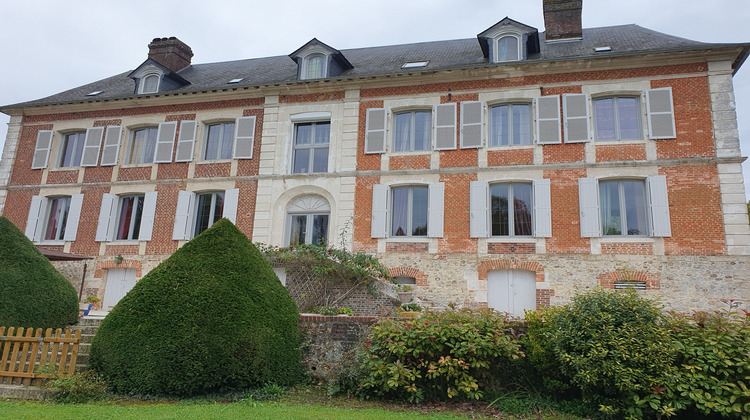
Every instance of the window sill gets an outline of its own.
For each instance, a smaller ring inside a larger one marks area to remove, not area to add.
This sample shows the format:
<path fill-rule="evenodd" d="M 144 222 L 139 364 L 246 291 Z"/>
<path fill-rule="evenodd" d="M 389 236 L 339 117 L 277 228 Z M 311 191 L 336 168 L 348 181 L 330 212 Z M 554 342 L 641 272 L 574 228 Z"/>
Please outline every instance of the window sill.
<path fill-rule="evenodd" d="M 410 151 L 390 152 L 389 151 L 388 156 L 415 156 L 422 155 L 429 156 L 432 154 L 433 150 L 420 150 L 416 151 Z M 442 150 L 440 150 L 435 150 L 435 152 L 438 152 Z M 451 150 L 455 150 L 453 149 L 448 149 Z"/>
<path fill-rule="evenodd" d="M 196 161 L 197 166 L 198 165 L 205 164 L 225 163 L 226 163 L 236 159 L 228 158 L 230 159 L 223 159 L 207 160 L 203 159 L 205 160 Z M 177 163 L 181 163 L 183 162 L 179 162 Z"/>
<path fill-rule="evenodd" d="M 137 163 L 123 164 L 119 166 L 122 168 L 130 168 L 147 167 L 151 167 L 157 163 L 152 162 L 150 163 Z"/>
<path fill-rule="evenodd" d="M 58 246 L 65 245 L 66 240 L 65 242 L 64 240 L 59 241 L 45 240 L 46 241 L 35 242 L 33 243 L 40 245 L 45 246 Z"/>
<path fill-rule="evenodd" d="M 397 237 L 389 237 L 385 238 L 387 242 L 392 243 L 429 243 L 430 238 L 425 236 L 401 236 Z"/>
<path fill-rule="evenodd" d="M 539 238 L 526 236 L 505 236 L 503 237 L 490 237 L 486 238 L 488 243 L 536 243 Z"/>
<path fill-rule="evenodd" d="M 110 241 L 106 242 L 107 246 L 129 245 L 139 245 L 140 241 L 141 240 L 117 240 L 113 241 Z"/>
<path fill-rule="evenodd" d="M 602 140 L 594 139 L 593 142 L 598 145 L 610 145 L 633 144 L 645 144 L 647 141 L 647 139 L 622 140 Z"/>
<path fill-rule="evenodd" d="M 488 151 L 489 150 L 494 151 L 513 150 L 534 149 L 535 145 L 534 144 L 531 144 L 527 145 L 512 145 L 508 146 L 504 145 L 496 146 L 491 146 L 489 145 L 486 147 Z"/>
<path fill-rule="evenodd" d="M 602 242 L 612 242 L 631 243 L 650 242 L 654 242 L 654 238 L 647 236 L 604 236 L 597 238 Z"/>

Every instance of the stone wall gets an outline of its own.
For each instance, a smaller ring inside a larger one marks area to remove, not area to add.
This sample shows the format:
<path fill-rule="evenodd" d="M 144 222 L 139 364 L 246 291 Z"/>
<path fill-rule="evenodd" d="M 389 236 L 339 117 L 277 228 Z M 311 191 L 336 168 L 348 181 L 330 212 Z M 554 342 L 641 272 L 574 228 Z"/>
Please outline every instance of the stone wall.
<path fill-rule="evenodd" d="M 336 379 L 343 370 L 353 361 L 362 339 L 369 334 L 371 327 L 378 319 L 373 317 L 349 316 L 329 316 L 302 314 L 300 318 L 300 329 L 302 336 L 303 362 L 310 376 L 316 380 L 323 382 L 328 382 Z"/>

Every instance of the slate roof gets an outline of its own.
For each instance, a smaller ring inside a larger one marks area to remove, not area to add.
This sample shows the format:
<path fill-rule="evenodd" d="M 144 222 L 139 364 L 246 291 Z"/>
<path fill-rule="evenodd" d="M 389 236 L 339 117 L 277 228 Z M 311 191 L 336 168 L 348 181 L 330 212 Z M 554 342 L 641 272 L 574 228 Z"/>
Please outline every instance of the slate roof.
<path fill-rule="evenodd" d="M 340 50 L 353 67 L 332 79 L 342 80 L 401 74 L 431 72 L 442 70 L 477 68 L 492 66 L 515 65 L 519 62 L 490 64 L 484 56 L 477 38 L 462 39 Z M 698 42 L 661 33 L 634 24 L 618 26 L 584 29 L 582 40 L 544 44 L 544 34 L 540 33 L 541 52 L 530 55 L 525 62 L 536 62 L 655 53 L 742 47 L 742 51 L 735 61 L 735 71 L 742 65 L 750 50 L 750 43 L 740 44 L 719 44 Z M 287 55 L 271 57 L 192 65 L 176 73 L 191 84 L 162 94 L 171 94 L 219 89 L 305 83 L 315 83 L 315 81 L 297 81 L 297 64 Z M 128 77 L 130 70 L 117 75 L 41 99 L 2 107 L 0 111 L 14 108 L 45 105 L 86 102 L 147 96 L 154 94 L 134 95 L 135 81 Z M 413 61 L 430 61 L 426 67 L 415 69 L 401 69 L 402 64 Z M 610 52 L 594 52 L 594 47 L 612 47 Z M 241 82 L 227 85 L 228 80 L 243 78 Z M 95 96 L 86 96 L 93 91 L 103 91 Z"/>

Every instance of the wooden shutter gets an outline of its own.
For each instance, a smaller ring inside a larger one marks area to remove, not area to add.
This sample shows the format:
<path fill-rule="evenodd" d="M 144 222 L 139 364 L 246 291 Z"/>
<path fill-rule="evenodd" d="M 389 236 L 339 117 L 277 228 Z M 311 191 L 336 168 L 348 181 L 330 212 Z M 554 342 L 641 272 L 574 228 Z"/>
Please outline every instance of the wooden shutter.
<path fill-rule="evenodd" d="M 456 149 L 456 103 L 448 103 L 434 106 L 433 110 L 434 118 L 434 131 L 433 135 L 434 139 L 434 150 L 449 150 Z"/>
<path fill-rule="evenodd" d="M 86 130 L 84 145 L 84 148 L 81 161 L 81 166 L 88 167 L 93 166 L 97 166 L 104 130 L 104 127 L 91 127 Z"/>
<path fill-rule="evenodd" d="M 189 228 L 192 222 L 191 214 L 195 197 L 194 193 L 187 191 L 179 191 L 173 231 L 173 240 L 185 240 L 190 238 Z"/>
<path fill-rule="evenodd" d="M 34 154 L 31 169 L 39 169 L 46 168 L 53 137 L 53 131 L 49 130 L 38 130 Z"/>
<path fill-rule="evenodd" d="M 461 135 L 460 144 L 461 148 L 478 148 L 483 146 L 483 107 L 482 102 L 474 101 L 469 102 L 461 102 Z"/>
<path fill-rule="evenodd" d="M 383 238 L 387 237 L 388 216 L 388 200 L 390 189 L 387 185 L 375 184 L 373 187 L 371 228 L 371 237 L 376 238 Z"/>
<path fill-rule="evenodd" d="M 554 95 L 550 96 L 544 96 L 536 98 L 536 135 L 538 144 L 556 144 L 561 143 L 560 122 L 560 99 L 559 95 Z"/>
<path fill-rule="evenodd" d="M 101 242 L 113 240 L 116 223 L 118 196 L 106 193 L 102 197 L 98 222 L 95 238 L 95 241 Z"/>
<path fill-rule="evenodd" d="M 233 157 L 236 159 L 251 159 L 253 155 L 254 134 L 255 130 L 256 118 L 255 116 L 251 116 L 247 117 L 243 117 L 237 118 L 235 126 L 236 128 L 234 150 Z"/>
<path fill-rule="evenodd" d="M 157 196 L 157 191 L 145 193 L 141 219 L 141 223 L 139 233 L 139 241 L 150 241 L 152 238 L 153 227 L 155 219 L 155 212 Z"/>
<path fill-rule="evenodd" d="M 111 166 L 117 164 L 121 139 L 122 127 L 118 126 L 107 126 L 102 151 L 101 166 Z"/>
<path fill-rule="evenodd" d="M 646 91 L 646 99 L 649 129 L 649 135 L 651 139 L 667 139 L 676 138 L 676 131 L 674 115 L 673 100 L 671 86 L 664 88 L 652 89 Z"/>
<path fill-rule="evenodd" d="M 538 179 L 533 181 L 533 187 L 534 201 L 533 205 L 534 211 L 534 237 L 551 237 L 551 208 L 550 185 L 550 179 Z"/>
<path fill-rule="evenodd" d="M 444 213 L 444 182 L 430 183 L 428 189 L 428 237 L 443 237 Z"/>
<path fill-rule="evenodd" d="M 157 131 L 156 148 L 154 160 L 155 163 L 167 163 L 172 162 L 172 153 L 174 148 L 174 144 L 177 122 L 175 121 L 160 123 Z"/>
<path fill-rule="evenodd" d="M 386 123 L 387 114 L 385 109 L 381 108 L 373 108 L 371 109 L 367 109 L 366 118 L 365 149 L 365 154 L 370 154 L 385 153 Z"/>
<path fill-rule="evenodd" d="M 565 143 L 585 142 L 590 140 L 589 121 L 589 102 L 588 95 L 584 94 L 563 94 L 564 131 Z"/>
<path fill-rule="evenodd" d="M 175 162 L 188 162 L 193 159 L 196 134 L 196 121 L 188 120 L 181 121 L 179 134 L 177 142 L 177 148 L 175 156 Z"/>
<path fill-rule="evenodd" d="M 484 181 L 470 181 L 470 237 L 489 237 L 489 184 Z"/>
<path fill-rule="evenodd" d="M 31 197 L 31 202 L 29 210 L 25 232 L 25 235 L 33 242 L 37 242 L 41 241 L 42 229 L 46 211 L 47 198 L 45 197 L 36 195 Z"/>
<path fill-rule="evenodd" d="M 651 236 L 664 237 L 671 237 L 671 226 L 669 210 L 667 187 L 666 181 L 666 177 L 662 175 L 652 176 L 647 178 L 648 189 L 649 193 L 652 229 Z"/>
<path fill-rule="evenodd" d="M 579 195 L 580 221 L 581 237 L 601 237 L 601 224 L 600 219 L 598 183 L 596 179 L 590 178 L 579 178 Z"/>
<path fill-rule="evenodd" d="M 75 241 L 76 239 L 83 199 L 83 194 L 76 194 L 71 196 L 68 216 L 65 229 L 64 240 L 67 241 Z"/>
<path fill-rule="evenodd" d="M 225 191 L 224 197 L 223 212 L 222 217 L 226 218 L 236 225 L 236 218 L 238 207 L 239 193 L 239 189 L 235 188 L 236 189 L 230 189 Z"/>

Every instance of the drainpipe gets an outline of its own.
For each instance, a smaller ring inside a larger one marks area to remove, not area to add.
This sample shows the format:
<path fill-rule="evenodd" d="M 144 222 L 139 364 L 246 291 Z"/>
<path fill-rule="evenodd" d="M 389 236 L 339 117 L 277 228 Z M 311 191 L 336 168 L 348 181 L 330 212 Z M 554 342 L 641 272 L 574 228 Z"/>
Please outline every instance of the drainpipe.
<path fill-rule="evenodd" d="M 83 272 L 81 284 L 79 294 L 79 301 L 83 300 L 82 299 L 82 298 L 84 287 L 85 278 L 87 270 L 87 264 L 88 263 L 84 262 Z"/>

